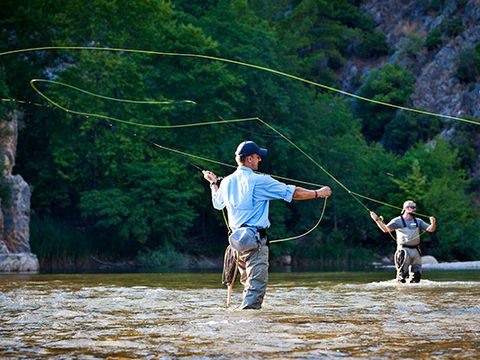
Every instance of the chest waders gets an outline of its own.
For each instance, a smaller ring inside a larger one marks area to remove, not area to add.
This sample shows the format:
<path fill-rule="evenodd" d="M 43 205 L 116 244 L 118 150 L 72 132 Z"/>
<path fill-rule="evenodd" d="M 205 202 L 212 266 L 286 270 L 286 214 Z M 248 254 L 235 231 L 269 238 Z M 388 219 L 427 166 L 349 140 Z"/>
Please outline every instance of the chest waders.
<path fill-rule="evenodd" d="M 256 247 L 254 248 L 241 251 L 234 248 L 235 243 L 230 243 L 226 249 L 224 257 L 224 266 L 222 276 L 222 283 L 227 286 L 227 306 L 231 305 L 231 298 L 235 281 L 238 273 L 240 273 L 240 282 L 244 285 L 243 300 L 240 309 L 260 309 L 265 295 L 268 281 L 268 255 L 269 251 L 266 230 L 253 228 L 256 243 Z"/>
<path fill-rule="evenodd" d="M 396 229 L 397 241 L 397 249 L 394 257 L 395 265 L 397 272 L 397 281 L 404 283 L 409 279 L 409 282 L 414 283 L 418 283 L 421 278 L 421 254 L 419 246 L 420 242 L 420 232 L 419 225 L 415 217 L 413 219 L 416 226 L 412 228 L 407 225 L 402 215 L 400 216 L 403 226 L 401 229 Z"/>

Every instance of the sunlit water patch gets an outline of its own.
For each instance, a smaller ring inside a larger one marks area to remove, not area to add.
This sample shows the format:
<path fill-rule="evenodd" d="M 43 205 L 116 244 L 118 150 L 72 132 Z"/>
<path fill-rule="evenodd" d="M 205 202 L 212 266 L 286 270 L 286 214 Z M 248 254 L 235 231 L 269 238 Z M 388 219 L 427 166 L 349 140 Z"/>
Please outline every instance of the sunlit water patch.
<path fill-rule="evenodd" d="M 480 272 L 432 273 L 418 284 L 398 285 L 389 272 L 368 273 L 272 273 L 263 309 L 259 311 L 240 311 L 234 307 L 226 308 L 226 291 L 220 284 L 219 274 L 138 274 L 86 275 L 0 275 L 0 357 L 5 358 L 83 358 L 87 359 L 120 358 L 190 358 L 194 359 L 253 358 L 347 358 L 351 359 L 418 358 L 480 358 Z M 241 286 L 237 285 L 231 302 L 238 306 L 241 301 Z"/>

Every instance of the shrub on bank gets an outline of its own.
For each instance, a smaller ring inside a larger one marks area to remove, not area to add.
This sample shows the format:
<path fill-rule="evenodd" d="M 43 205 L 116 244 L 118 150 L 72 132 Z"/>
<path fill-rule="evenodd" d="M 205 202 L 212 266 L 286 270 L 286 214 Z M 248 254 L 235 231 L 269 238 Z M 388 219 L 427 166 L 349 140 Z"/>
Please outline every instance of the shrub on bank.
<path fill-rule="evenodd" d="M 171 268 L 188 268 L 189 264 L 189 260 L 187 255 L 179 253 L 176 251 L 172 244 L 166 242 L 165 244 L 155 250 L 151 250 L 141 251 L 138 256 L 139 262 L 146 268 L 156 268 L 160 269 Z"/>
<path fill-rule="evenodd" d="M 75 228 L 71 225 L 62 220 L 55 219 L 49 216 L 32 216 L 30 223 L 30 243 L 32 252 L 38 256 L 40 263 L 40 268 L 44 270 L 53 268 L 76 268 L 79 262 L 84 262 L 84 259 L 89 257 L 92 252 L 92 241 L 89 235 Z"/>

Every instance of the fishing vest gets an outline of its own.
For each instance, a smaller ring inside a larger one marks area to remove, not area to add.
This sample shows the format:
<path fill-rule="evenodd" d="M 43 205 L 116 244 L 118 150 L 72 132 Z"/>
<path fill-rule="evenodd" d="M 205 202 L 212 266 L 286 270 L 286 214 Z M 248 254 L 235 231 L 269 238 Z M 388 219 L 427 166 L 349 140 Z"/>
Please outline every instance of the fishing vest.
<path fill-rule="evenodd" d="M 402 221 L 403 227 L 395 230 L 396 231 L 397 245 L 399 246 L 414 247 L 420 245 L 420 230 L 419 225 L 415 217 L 413 217 L 413 222 L 409 222 L 408 226 L 402 215 L 400 217 Z"/>

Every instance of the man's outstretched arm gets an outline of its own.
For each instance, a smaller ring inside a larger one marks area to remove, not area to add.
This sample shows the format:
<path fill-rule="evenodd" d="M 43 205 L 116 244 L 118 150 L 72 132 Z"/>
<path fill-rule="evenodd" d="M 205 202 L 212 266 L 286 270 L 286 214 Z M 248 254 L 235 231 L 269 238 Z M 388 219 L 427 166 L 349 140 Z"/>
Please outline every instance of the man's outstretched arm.
<path fill-rule="evenodd" d="M 331 191 L 330 187 L 326 186 L 323 187 L 319 189 L 311 190 L 300 187 L 296 187 L 293 195 L 293 199 L 298 200 L 305 200 L 319 198 L 327 198 L 331 195 Z"/>

